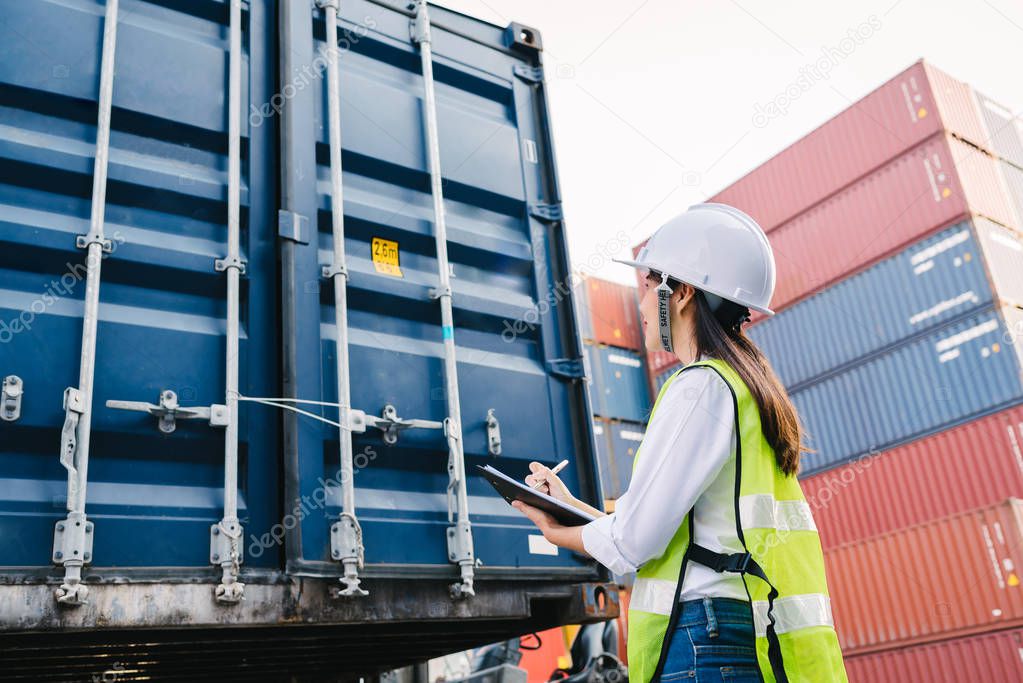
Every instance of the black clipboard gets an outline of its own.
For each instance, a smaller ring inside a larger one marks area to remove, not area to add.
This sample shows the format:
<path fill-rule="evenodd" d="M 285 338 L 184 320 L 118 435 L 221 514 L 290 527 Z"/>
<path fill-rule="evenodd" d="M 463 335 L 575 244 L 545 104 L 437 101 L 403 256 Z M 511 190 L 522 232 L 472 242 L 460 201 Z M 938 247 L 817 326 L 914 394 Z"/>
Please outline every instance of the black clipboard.
<path fill-rule="evenodd" d="M 582 526 L 596 519 L 594 516 L 537 490 L 532 489 L 523 483 L 509 477 L 495 468 L 488 465 L 484 466 L 477 465 L 483 475 L 506 501 L 510 503 L 516 500 L 520 501 L 548 512 L 561 524 L 567 526 Z"/>

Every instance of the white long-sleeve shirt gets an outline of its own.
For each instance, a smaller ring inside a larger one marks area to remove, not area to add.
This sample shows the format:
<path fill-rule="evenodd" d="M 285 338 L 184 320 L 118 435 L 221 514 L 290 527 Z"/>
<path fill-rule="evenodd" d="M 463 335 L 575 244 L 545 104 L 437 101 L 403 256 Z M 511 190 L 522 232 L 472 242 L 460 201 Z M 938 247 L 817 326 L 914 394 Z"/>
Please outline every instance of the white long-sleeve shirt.
<path fill-rule="evenodd" d="M 713 551 L 731 553 L 744 552 L 736 534 L 734 492 L 736 436 L 734 426 L 734 407 L 730 388 L 713 369 L 698 366 L 681 373 L 667 388 L 641 442 L 639 459 L 627 491 L 616 501 L 615 512 L 587 524 L 581 529 L 585 551 L 616 574 L 629 574 L 648 561 L 661 556 L 689 510 L 694 508 L 694 534 L 696 542 Z M 689 562 L 679 600 L 707 597 L 724 597 L 749 600 L 739 574 L 717 573 L 699 564 Z"/>

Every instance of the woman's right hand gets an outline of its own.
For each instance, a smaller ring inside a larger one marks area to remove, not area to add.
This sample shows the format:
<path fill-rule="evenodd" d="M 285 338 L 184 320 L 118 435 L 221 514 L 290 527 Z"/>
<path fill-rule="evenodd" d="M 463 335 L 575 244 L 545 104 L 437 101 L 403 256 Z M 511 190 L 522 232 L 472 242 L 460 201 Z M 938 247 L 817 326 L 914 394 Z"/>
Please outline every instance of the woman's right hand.
<path fill-rule="evenodd" d="M 531 474 L 525 477 L 525 484 L 532 487 L 539 482 L 545 482 L 536 488 L 537 491 L 548 494 L 557 499 L 569 504 L 573 504 L 577 501 L 557 475 L 552 473 L 551 469 L 538 462 L 534 461 L 529 463 Z"/>

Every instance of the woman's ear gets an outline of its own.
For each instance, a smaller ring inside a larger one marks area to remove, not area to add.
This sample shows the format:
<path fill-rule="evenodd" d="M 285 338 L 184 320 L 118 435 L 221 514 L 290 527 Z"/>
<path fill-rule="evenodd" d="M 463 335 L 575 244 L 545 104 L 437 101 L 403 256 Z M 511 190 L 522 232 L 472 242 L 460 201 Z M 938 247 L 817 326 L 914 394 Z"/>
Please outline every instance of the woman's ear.
<path fill-rule="evenodd" d="M 675 291 L 674 296 L 677 301 L 677 310 L 681 313 L 686 307 L 692 299 L 695 294 L 695 288 L 691 285 L 687 283 L 682 283 Z"/>

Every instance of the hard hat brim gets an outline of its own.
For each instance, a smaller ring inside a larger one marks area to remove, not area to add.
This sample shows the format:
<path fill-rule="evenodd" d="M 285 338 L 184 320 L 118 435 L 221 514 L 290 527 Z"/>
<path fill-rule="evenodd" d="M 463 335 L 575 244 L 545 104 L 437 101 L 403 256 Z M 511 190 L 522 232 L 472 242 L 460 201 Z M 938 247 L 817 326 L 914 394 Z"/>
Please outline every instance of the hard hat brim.
<path fill-rule="evenodd" d="M 746 307 L 752 310 L 771 316 L 776 315 L 773 310 L 748 303 L 735 301 L 729 295 L 706 288 L 687 281 L 686 278 L 679 277 L 667 270 L 669 277 L 714 294 L 723 298 Z M 656 265 L 633 260 L 612 258 L 612 261 L 621 264 L 638 268 L 650 270 L 657 270 Z"/>

